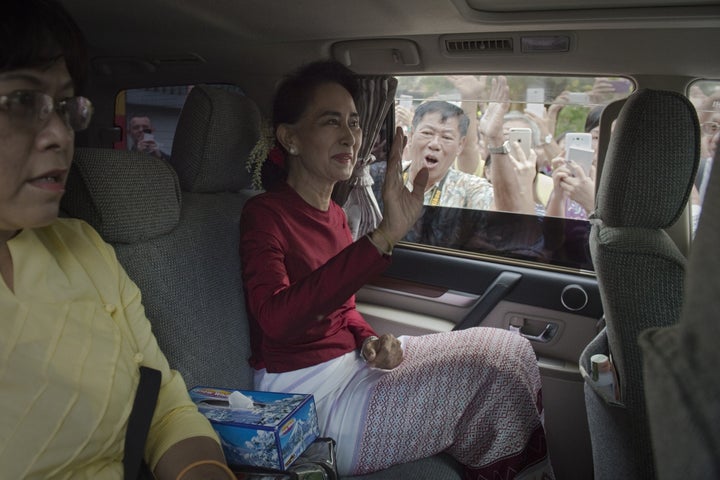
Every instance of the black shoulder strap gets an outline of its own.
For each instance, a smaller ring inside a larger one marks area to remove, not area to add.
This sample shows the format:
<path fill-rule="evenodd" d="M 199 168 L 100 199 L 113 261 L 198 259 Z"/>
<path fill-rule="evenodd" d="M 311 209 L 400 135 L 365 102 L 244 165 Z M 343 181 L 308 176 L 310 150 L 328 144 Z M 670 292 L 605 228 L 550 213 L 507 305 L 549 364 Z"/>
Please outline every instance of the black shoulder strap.
<path fill-rule="evenodd" d="M 143 463 L 144 449 L 156 404 L 161 382 L 161 371 L 152 368 L 140 366 L 140 378 L 132 410 L 130 414 L 126 433 L 123 463 L 125 480 L 137 480 Z"/>

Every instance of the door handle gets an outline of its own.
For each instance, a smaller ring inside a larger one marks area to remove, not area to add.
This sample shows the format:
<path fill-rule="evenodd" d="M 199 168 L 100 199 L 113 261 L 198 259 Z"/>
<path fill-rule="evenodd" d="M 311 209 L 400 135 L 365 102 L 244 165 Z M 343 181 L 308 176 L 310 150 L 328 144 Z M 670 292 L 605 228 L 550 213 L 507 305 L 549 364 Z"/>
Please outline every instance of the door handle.
<path fill-rule="evenodd" d="M 541 343 L 547 343 L 554 338 L 558 330 L 558 324 L 550 322 L 546 323 L 544 327 L 539 333 L 531 333 L 527 331 L 522 331 L 525 326 L 525 321 L 521 319 L 519 324 L 511 322 L 508 329 L 519 334 L 528 340 Z M 537 329 L 534 329 L 537 332 Z"/>
<path fill-rule="evenodd" d="M 509 271 L 502 271 L 494 280 L 463 320 L 454 327 L 453 330 L 460 330 L 472 327 L 478 326 L 503 298 L 507 296 L 514 287 L 521 279 L 522 275 L 518 273 Z"/>

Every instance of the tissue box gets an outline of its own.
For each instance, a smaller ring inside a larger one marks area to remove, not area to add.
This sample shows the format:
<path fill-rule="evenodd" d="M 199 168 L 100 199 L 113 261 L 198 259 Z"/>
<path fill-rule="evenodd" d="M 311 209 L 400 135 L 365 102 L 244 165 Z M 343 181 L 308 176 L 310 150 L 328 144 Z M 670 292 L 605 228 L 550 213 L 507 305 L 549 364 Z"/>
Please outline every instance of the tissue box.
<path fill-rule="evenodd" d="M 315 405 L 313 395 L 237 390 L 253 401 L 253 406 L 246 410 L 230 409 L 228 399 L 233 390 L 199 386 L 193 388 L 188 392 L 198 408 L 210 421 L 220 438 L 229 465 L 247 465 L 284 470 L 292 464 L 319 435 L 319 430 Z"/>

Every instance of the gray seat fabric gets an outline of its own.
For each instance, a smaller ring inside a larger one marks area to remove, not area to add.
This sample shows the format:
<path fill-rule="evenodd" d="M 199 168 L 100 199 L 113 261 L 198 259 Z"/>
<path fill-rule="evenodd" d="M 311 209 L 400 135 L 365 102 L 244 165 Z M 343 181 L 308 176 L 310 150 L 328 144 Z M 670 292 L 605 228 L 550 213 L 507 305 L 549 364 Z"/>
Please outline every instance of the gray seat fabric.
<path fill-rule="evenodd" d="M 227 193 L 207 194 L 202 198 L 192 198 L 180 191 L 178 178 L 172 168 L 163 161 L 144 154 L 104 149 L 77 149 L 62 208 L 70 215 L 87 220 L 115 248 L 118 258 L 142 292 L 145 309 L 159 344 L 173 367 L 180 371 L 189 387 L 199 384 L 206 385 L 249 388 L 253 383 L 245 365 L 249 350 L 247 329 L 241 320 L 245 314 L 237 252 L 238 222 L 243 200 L 236 195 Z"/>
<path fill-rule="evenodd" d="M 181 372 L 188 386 L 203 385 L 240 389 L 252 389 L 252 371 L 247 361 L 250 354 L 248 327 L 242 287 L 239 253 L 239 218 L 245 201 L 257 192 L 250 189 L 250 175 L 245 168 L 245 160 L 259 137 L 260 115 L 255 103 L 245 97 L 217 88 L 196 85 L 189 95 L 178 122 L 170 163 L 140 153 L 103 149 L 77 149 L 62 208 L 67 215 L 87 220 L 114 246 L 120 261 L 141 290 L 145 308 L 159 343 L 173 368 Z M 421 479 L 456 480 L 462 478 L 460 465 L 447 455 L 442 454 L 372 474 L 351 478 L 369 480 L 402 479 Z"/>
<path fill-rule="evenodd" d="M 685 299 L 679 323 L 674 326 L 650 329 L 641 334 L 640 343 L 643 351 L 646 398 L 658 479 L 720 479 L 720 385 L 717 374 L 720 363 L 720 276 L 720 256 L 717 249 L 720 243 L 720 148 L 716 153 L 697 231 L 691 250 L 686 276 Z"/>
<path fill-rule="evenodd" d="M 608 150 L 597 190 L 596 209 L 592 219 L 590 246 L 605 314 L 606 327 L 584 351 L 580 360 L 586 380 L 585 393 L 596 480 L 654 478 L 654 467 L 643 387 L 642 361 L 638 338 L 640 332 L 652 326 L 667 326 L 677 322 L 680 315 L 686 259 L 664 230 L 679 218 L 686 206 L 697 168 L 699 153 L 699 126 L 694 108 L 684 96 L 672 92 L 643 89 L 630 96 L 620 112 Z M 596 390 L 586 374 L 590 371 L 590 358 L 594 353 L 612 354 L 622 398 L 617 402 L 609 401 Z"/>
<path fill-rule="evenodd" d="M 250 350 L 239 258 L 239 219 L 244 203 L 254 192 L 246 189 L 250 182 L 243 163 L 259 136 L 260 114 L 254 103 L 239 95 L 198 85 L 191 92 L 179 119 L 171 166 L 148 155 L 102 149 L 78 149 L 62 207 L 67 214 L 84 219 L 94 226 L 115 249 L 128 274 L 140 287 L 145 308 L 161 347 L 173 367 L 181 372 L 188 386 L 202 385 L 246 389 L 252 388 L 252 377 L 247 361 Z"/>
<path fill-rule="evenodd" d="M 183 192 L 198 193 L 239 192 L 247 198 L 257 192 L 251 190 L 251 178 L 246 168 L 246 160 L 260 136 L 261 118 L 260 111 L 254 102 L 245 96 L 216 87 L 200 85 L 193 88 L 186 101 L 179 119 L 174 139 L 170 163 L 178 174 Z"/>

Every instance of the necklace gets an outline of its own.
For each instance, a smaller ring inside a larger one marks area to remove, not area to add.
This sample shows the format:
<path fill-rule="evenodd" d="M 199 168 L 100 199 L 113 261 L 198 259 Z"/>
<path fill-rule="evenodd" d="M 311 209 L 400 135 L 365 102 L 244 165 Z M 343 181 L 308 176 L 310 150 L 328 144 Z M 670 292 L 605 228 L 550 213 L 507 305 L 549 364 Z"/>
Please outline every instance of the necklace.
<path fill-rule="evenodd" d="M 429 203 L 431 206 L 435 206 L 439 205 L 442 192 L 442 185 L 444 181 L 445 177 L 443 177 L 443 180 L 434 186 L 431 190 L 432 194 L 431 193 L 431 198 Z M 402 177 L 403 179 L 403 183 L 406 184 L 408 180 L 408 170 L 406 169 L 403 173 Z"/>

